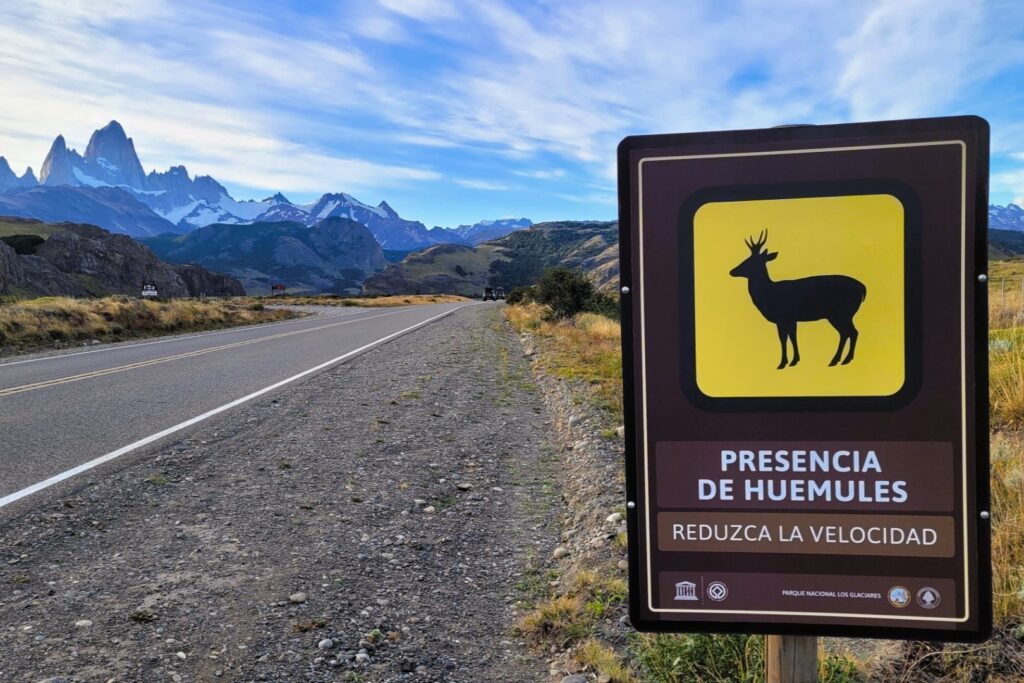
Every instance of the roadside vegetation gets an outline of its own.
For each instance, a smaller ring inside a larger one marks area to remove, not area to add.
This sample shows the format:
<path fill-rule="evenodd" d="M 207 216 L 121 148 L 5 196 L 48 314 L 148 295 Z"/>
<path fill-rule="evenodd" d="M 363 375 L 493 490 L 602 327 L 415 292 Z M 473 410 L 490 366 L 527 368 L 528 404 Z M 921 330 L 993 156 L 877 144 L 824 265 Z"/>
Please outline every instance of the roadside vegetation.
<path fill-rule="evenodd" d="M 983 681 L 1004 682 L 1024 680 L 1024 286 L 1024 261 L 992 263 L 990 284 L 1005 276 L 1007 285 L 990 287 L 990 331 L 991 482 L 993 527 L 992 550 L 995 636 L 987 643 L 977 645 L 900 642 L 888 661 L 831 653 L 821 656 L 821 681 L 836 683 L 867 680 L 932 681 Z M 541 647 L 574 647 L 576 661 L 610 681 L 672 683 L 688 681 L 763 681 L 763 638 L 758 636 L 635 634 L 625 642 L 602 638 L 587 607 L 591 594 L 570 581 L 569 588 L 536 603 L 536 609 L 520 620 L 519 631 Z M 587 310 L 584 304 L 559 312 L 544 300 L 552 294 L 539 285 L 514 292 L 504 315 L 518 332 L 533 335 L 540 370 L 576 382 L 578 400 L 595 404 L 608 413 L 610 423 L 621 424 L 621 349 L 618 321 Z M 613 564 L 583 583 L 605 583 L 616 578 Z"/>
<path fill-rule="evenodd" d="M 46 297 L 0 303 L 0 351 L 6 352 L 27 350 L 38 347 L 68 346 L 97 341 L 117 341 L 141 337 L 206 330 L 275 321 L 298 316 L 292 311 L 268 308 L 258 303 L 226 299 L 190 299 L 159 301 L 148 301 L 125 296 L 111 296 L 97 299 L 78 299 L 63 297 Z"/>
<path fill-rule="evenodd" d="M 260 297 L 246 297 L 245 300 L 266 305 L 312 305 L 350 307 L 394 307 L 440 303 L 455 303 L 471 301 L 471 299 L 462 296 L 443 294 L 421 295 L 353 296 L 349 297 L 333 294 L 301 296 L 289 295 Z"/>

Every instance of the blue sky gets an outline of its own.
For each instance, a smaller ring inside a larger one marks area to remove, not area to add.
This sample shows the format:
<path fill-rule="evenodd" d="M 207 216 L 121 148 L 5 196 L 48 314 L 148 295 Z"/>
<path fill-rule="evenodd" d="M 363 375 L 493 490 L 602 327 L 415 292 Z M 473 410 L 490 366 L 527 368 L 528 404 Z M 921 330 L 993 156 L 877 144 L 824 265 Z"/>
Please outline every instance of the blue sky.
<path fill-rule="evenodd" d="M 1024 202 L 1024 3 L 902 0 L 822 2 L 688 0 L 684 2 L 387 0 L 351 2 L 212 3 L 164 0 L 29 0 L 0 7 L 0 151 L 17 170 L 39 166 L 57 132 L 82 151 L 91 131 L 116 118 L 133 138 L 146 170 L 184 163 L 193 174 L 212 174 L 238 198 L 261 198 L 279 189 L 294 200 L 309 200 L 326 191 L 346 191 L 371 204 L 385 199 L 404 216 L 444 226 L 511 215 L 542 219 L 615 218 L 614 147 L 627 134 L 761 127 L 785 123 L 822 123 L 971 113 L 985 116 L 993 126 L 992 200 Z"/>

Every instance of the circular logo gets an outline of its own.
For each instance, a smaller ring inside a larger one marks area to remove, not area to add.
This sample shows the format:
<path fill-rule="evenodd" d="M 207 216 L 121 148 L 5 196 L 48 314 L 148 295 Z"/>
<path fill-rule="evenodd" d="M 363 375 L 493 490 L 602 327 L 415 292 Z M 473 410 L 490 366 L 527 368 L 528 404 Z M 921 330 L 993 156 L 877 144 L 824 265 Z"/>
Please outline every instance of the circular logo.
<path fill-rule="evenodd" d="M 728 596 L 729 591 L 728 590 L 727 585 L 720 581 L 715 581 L 707 585 L 706 591 L 709 598 L 714 601 L 719 602 L 724 601 Z"/>
<path fill-rule="evenodd" d="M 935 588 L 929 587 L 923 587 L 916 593 L 916 601 L 922 608 L 929 609 L 933 609 L 938 606 L 941 601 L 941 595 Z"/>
<path fill-rule="evenodd" d="M 909 604 L 910 600 L 910 593 L 908 589 L 902 586 L 893 586 L 888 592 L 888 600 L 894 607 L 903 608 Z"/>

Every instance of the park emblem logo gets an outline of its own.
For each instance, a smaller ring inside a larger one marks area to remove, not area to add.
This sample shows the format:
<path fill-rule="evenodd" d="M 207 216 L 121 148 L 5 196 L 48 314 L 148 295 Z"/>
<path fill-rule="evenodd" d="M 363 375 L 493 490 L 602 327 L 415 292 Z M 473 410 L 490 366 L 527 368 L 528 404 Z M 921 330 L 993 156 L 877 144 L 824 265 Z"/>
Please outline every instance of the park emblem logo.
<path fill-rule="evenodd" d="M 905 207 L 894 194 L 870 194 L 706 202 L 692 215 L 695 378 L 700 392 L 710 398 L 887 397 L 897 394 L 906 383 Z"/>

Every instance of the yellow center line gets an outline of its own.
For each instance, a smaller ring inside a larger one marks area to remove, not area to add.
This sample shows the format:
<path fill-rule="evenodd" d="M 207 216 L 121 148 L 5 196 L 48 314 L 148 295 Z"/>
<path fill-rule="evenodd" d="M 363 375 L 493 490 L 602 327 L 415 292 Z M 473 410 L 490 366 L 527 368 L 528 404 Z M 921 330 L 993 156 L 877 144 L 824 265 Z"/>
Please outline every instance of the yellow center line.
<path fill-rule="evenodd" d="M 0 398 L 20 393 L 112 374 L 141 368 L 185 358 L 189 358 L 213 352 L 235 348 L 247 345 L 331 328 L 339 326 L 397 314 L 402 311 L 396 311 L 387 313 L 334 323 L 310 328 L 271 335 L 173 355 L 75 375 L 2 389 L 0 389 Z"/>

